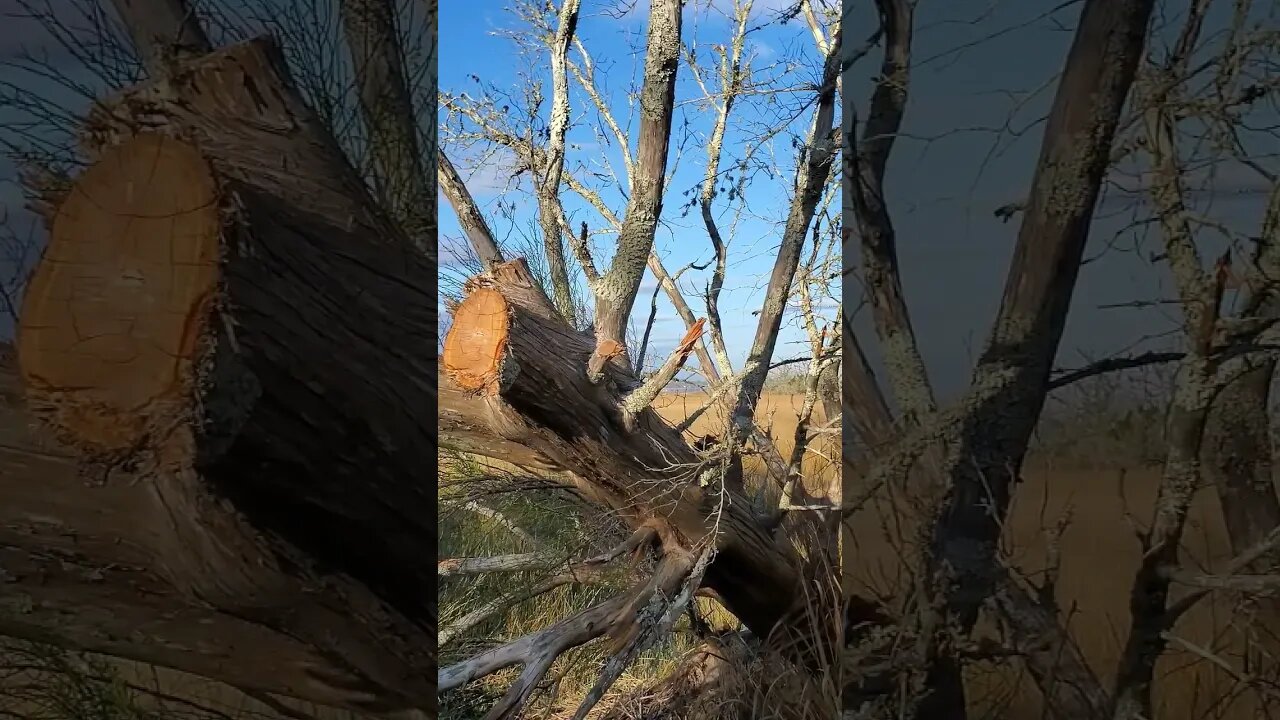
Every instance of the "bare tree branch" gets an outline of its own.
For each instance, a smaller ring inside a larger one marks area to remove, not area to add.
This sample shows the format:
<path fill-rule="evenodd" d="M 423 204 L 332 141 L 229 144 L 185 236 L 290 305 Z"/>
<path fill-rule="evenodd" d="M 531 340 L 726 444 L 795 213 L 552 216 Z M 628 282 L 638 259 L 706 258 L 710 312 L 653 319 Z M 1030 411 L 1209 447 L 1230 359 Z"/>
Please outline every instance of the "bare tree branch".
<path fill-rule="evenodd" d="M 437 169 L 439 187 L 451 204 L 462 228 L 485 269 L 490 269 L 495 265 L 503 262 L 503 257 L 490 229 L 464 182 L 442 149 L 438 150 Z"/>
<path fill-rule="evenodd" d="M 111 0 L 130 35 L 136 51 L 152 78 L 165 73 L 179 56 L 191 56 L 210 52 L 212 46 L 195 13 L 195 8 L 186 0 Z"/>
<path fill-rule="evenodd" d="M 936 409 L 932 387 L 922 360 L 902 291 L 894 230 L 885 199 L 884 181 L 888 160 L 901 125 L 907 103 L 913 23 L 913 4 L 907 0 L 876 0 L 885 47 L 879 79 L 870 102 L 866 124 L 856 152 L 847 154 L 845 161 L 851 165 L 849 190 L 861 239 L 863 274 L 891 385 L 909 427 Z M 853 114 L 851 104 L 845 111 Z"/>
<path fill-rule="evenodd" d="M 618 245 L 607 273 L 603 275 L 596 291 L 596 314 L 595 331 L 599 342 L 612 341 L 625 345 L 625 331 L 653 244 L 662 206 L 681 41 L 682 7 L 680 0 L 651 0 L 650 6 L 643 82 L 639 100 L 640 125 L 634 173 L 631 179 L 631 193 L 618 234 Z M 624 350 L 623 360 L 629 363 Z"/>
<path fill-rule="evenodd" d="M 828 183 L 839 140 L 834 132 L 836 81 L 840 71 L 841 34 L 837 33 L 830 52 L 824 59 L 824 68 L 809 136 L 806 143 L 793 199 L 769 283 L 732 415 L 734 429 L 741 443 L 750 437 L 755 428 L 754 416 L 769 370 L 787 300 L 799 263 L 802 249 L 824 188 Z M 730 485 L 741 485 L 742 472 L 739 462 L 725 482 Z"/>
<path fill-rule="evenodd" d="M 579 0 L 564 0 L 559 9 L 558 24 L 550 46 L 550 67 L 552 75 L 552 103 L 549 127 L 549 141 L 544 154 L 545 164 L 538 166 L 538 177 L 535 184 L 544 245 L 554 299 L 558 308 L 571 325 L 576 325 L 576 312 L 564 252 L 564 235 L 569 229 L 563 219 L 565 215 L 560 196 L 560 190 L 565 159 L 565 139 L 569 123 L 568 81 L 566 67 L 568 50 L 573 41 L 579 14 Z"/>
<path fill-rule="evenodd" d="M 368 134 L 377 188 L 388 210 L 396 215 L 415 244 L 425 252 L 434 252 L 436 244 L 436 193 L 423 163 L 414 111 L 405 73 L 405 63 L 395 24 L 396 9 L 392 0 L 341 0 L 340 5 L 345 35 L 355 70 L 361 109 Z"/>

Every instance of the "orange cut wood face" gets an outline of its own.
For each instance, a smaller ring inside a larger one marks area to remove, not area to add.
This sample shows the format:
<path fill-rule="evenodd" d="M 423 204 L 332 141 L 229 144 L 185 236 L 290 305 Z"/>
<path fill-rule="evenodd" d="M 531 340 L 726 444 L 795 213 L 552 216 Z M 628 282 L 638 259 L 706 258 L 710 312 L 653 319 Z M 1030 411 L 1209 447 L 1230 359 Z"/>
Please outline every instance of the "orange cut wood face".
<path fill-rule="evenodd" d="M 85 441 L 111 450 L 134 445 L 153 402 L 160 397 L 177 397 L 190 389 L 190 366 L 216 286 L 221 229 L 217 187 L 208 165 L 193 145 L 157 134 L 141 134 L 108 151 L 77 179 L 53 219 L 47 251 L 29 285 L 18 335 L 18 353 L 22 374 L 35 403 L 54 403 L 56 423 Z"/>
<path fill-rule="evenodd" d="M 616 340 L 606 339 L 598 344 L 595 353 L 604 360 L 609 360 L 619 356 L 626 350 L 625 346 Z"/>
<path fill-rule="evenodd" d="M 453 317 L 453 322 L 446 339 L 442 358 L 446 374 L 462 389 L 474 392 L 496 393 L 507 344 L 510 324 L 509 305 L 500 292 L 487 288 L 477 288 L 458 305 Z"/>

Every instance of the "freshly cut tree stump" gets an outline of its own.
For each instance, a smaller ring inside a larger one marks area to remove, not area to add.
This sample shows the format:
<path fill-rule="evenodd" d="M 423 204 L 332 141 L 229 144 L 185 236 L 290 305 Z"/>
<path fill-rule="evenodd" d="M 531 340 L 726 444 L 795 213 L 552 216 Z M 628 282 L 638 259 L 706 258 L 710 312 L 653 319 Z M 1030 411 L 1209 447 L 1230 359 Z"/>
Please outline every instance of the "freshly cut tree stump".
<path fill-rule="evenodd" d="M 157 413 L 176 410 L 195 392 L 193 367 L 201 335 L 200 321 L 210 314 L 216 284 L 220 233 L 217 191 L 210 169 L 193 145 L 157 134 L 142 134 L 106 151 L 100 161 L 79 177 L 54 217 L 47 251 L 30 284 L 18 337 L 19 358 L 31 405 L 72 442 L 91 452 L 128 452 L 146 439 L 148 422 Z"/>
<path fill-rule="evenodd" d="M 447 336 L 442 358 L 446 373 L 464 390 L 479 394 L 496 395 L 500 390 L 510 324 L 507 303 L 500 293 L 492 289 L 480 288 L 472 293 L 455 311 L 451 331 Z"/>
<path fill-rule="evenodd" d="M 241 689 L 303 699 L 326 705 L 368 710 L 370 687 L 350 702 L 363 673 L 358 655 L 343 658 L 329 651 L 334 643 L 320 644 L 188 596 L 159 572 L 157 539 L 164 536 L 144 512 L 153 504 L 152 488 L 143 483 L 122 482 L 88 488 L 77 469 L 77 458 L 33 424 L 21 402 L 23 392 L 9 347 L 0 342 L 0 570 L 0 634 L 157 665 L 220 681 Z M 331 638 L 344 636 L 343 619 L 336 611 L 330 616 Z M 313 603 L 298 582 L 295 612 Z M 282 581 L 280 568 L 257 567 L 257 575 Z M 404 704 L 400 689 L 394 689 L 392 703 Z M 343 589 L 356 597 L 361 592 L 350 583 Z M 226 511 L 205 507 L 206 518 Z"/>
<path fill-rule="evenodd" d="M 378 208 L 358 174 L 294 90 L 276 46 L 260 38 L 181 64 L 169 74 L 104 101 L 91 111 L 84 137 L 94 162 L 74 183 L 52 219 L 50 247 L 31 284 L 19 330 L 19 358 L 30 410 L 85 462 L 125 470 L 128 482 L 150 488 L 150 504 L 138 507 L 138 522 L 150 528 L 154 558 L 165 579 L 186 596 L 312 645 L 354 671 L 330 682 L 344 684 L 348 708 L 434 707 L 435 521 L 436 279 L 434 257 L 420 251 Z"/>

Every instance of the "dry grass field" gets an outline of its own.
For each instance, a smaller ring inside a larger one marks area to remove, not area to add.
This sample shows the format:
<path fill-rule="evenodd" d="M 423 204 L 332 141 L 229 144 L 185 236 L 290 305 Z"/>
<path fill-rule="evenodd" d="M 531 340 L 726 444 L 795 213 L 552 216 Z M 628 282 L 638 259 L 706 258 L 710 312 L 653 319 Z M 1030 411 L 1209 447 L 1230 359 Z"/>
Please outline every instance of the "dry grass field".
<path fill-rule="evenodd" d="M 803 395 L 788 393 L 764 393 L 758 407 L 758 416 L 784 457 L 788 456 L 794 446 L 794 435 L 804 400 Z M 810 442 L 803 463 L 803 469 L 808 488 L 811 492 L 824 493 L 839 471 L 840 453 L 840 440 L 838 432 L 820 435 Z M 676 423 L 686 418 L 704 404 L 706 396 L 701 394 L 669 393 L 660 396 L 654 404 L 659 413 L 670 422 Z M 722 402 L 701 415 L 689 430 L 696 436 L 712 434 L 722 438 L 726 430 L 728 409 Z M 748 476 L 758 480 L 766 476 L 763 462 L 749 456 L 743 463 Z M 810 422 L 811 429 L 823 426 L 827 422 L 820 405 L 814 409 Z"/>
<path fill-rule="evenodd" d="M 1126 472 L 1053 468 L 1034 462 L 1019 488 L 1004 537 L 1006 553 L 1020 570 L 1038 582 L 1048 556 L 1048 530 L 1069 512 L 1070 522 L 1057 545 L 1060 561 L 1057 598 L 1069 616 L 1071 633 L 1101 678 L 1111 677 L 1122 651 L 1129 615 L 1129 590 L 1140 552 L 1134 528 L 1145 524 L 1153 506 L 1159 469 L 1140 468 Z M 1251 694 L 1224 701 L 1238 684 L 1231 674 L 1185 648 L 1171 648 L 1159 666 L 1156 719 L 1254 718 Z M 881 513 L 870 508 L 852 518 L 854 543 L 846 544 L 844 578 L 861 591 L 886 591 L 894 585 L 903 542 L 890 539 L 892 523 L 881 523 Z M 1012 671 L 976 668 L 974 707 L 984 712 L 973 716 L 1016 720 L 1040 718 L 1038 695 L 1029 678 L 1017 678 Z M 1205 601 L 1177 624 L 1175 635 L 1201 648 L 1210 648 L 1237 663 L 1240 644 L 1232 626 L 1232 608 L 1224 601 Z M 1201 492 L 1190 520 L 1183 549 L 1184 561 L 1192 566 L 1208 568 L 1225 560 L 1228 552 L 1224 528 L 1212 492 Z"/>
<path fill-rule="evenodd" d="M 1122 651 L 1129 614 L 1129 590 L 1141 551 L 1136 533 L 1150 518 L 1160 471 L 1152 466 L 1110 467 L 1094 458 L 1090 468 L 1041 455 L 1031 458 L 1017 492 L 1005 536 L 1005 551 L 1019 569 L 1038 582 L 1048 556 L 1048 532 L 1065 517 L 1069 523 L 1057 544 L 1060 563 L 1057 597 L 1069 615 L 1072 634 L 1101 677 L 1110 678 Z M 1254 717 L 1253 693 L 1238 693 L 1237 677 L 1185 647 L 1172 647 L 1161 663 L 1156 716 L 1159 720 Z M 868 508 L 850 521 L 851 542 L 845 545 L 845 579 L 861 592 L 886 593 L 901 579 L 897 573 L 913 538 L 910 529 L 887 521 L 881 508 Z M 974 716 L 1016 720 L 1040 718 L 1038 694 L 1030 680 L 1007 670 L 996 670 L 974 668 Z M 1232 626 L 1239 618 L 1227 601 L 1204 602 L 1179 622 L 1174 634 L 1198 648 L 1209 649 L 1239 664 L 1240 634 Z M 1226 560 L 1229 550 L 1216 497 L 1209 489 L 1200 491 L 1186 531 L 1182 557 L 1187 566 L 1208 570 Z M 781 451 L 789 453 L 802 395 L 767 395 L 760 403 Z M 818 443 L 806 461 L 806 471 L 822 478 L 812 485 L 821 486 L 838 467 L 838 436 Z M 658 401 L 663 416 L 676 421 L 701 405 L 699 396 L 669 394 Z M 723 417 L 704 417 L 693 427 L 697 433 L 719 433 L 724 424 Z M 816 410 L 814 424 L 823 422 L 821 410 Z"/>

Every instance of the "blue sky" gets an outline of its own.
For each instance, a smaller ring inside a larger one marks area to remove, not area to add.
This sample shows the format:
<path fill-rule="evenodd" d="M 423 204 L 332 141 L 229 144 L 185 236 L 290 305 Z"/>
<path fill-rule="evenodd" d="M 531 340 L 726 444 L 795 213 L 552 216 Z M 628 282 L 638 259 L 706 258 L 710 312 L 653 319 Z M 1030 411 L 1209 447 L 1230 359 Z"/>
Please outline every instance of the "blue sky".
<path fill-rule="evenodd" d="M 753 133 L 741 123 L 776 123 L 786 112 L 800 115 L 767 149 L 772 155 L 763 164 L 775 173 L 772 178 L 758 171 L 745 191 L 750 213 L 733 228 L 727 281 L 720 302 L 728 349 L 736 365 L 745 358 L 757 325 L 752 312 L 759 309 L 787 211 L 795 159 L 790 141 L 806 132 L 812 113 L 800 105 L 813 97 L 812 91 L 780 96 L 771 103 L 752 99 L 736 107 L 724 158 L 726 165 L 743 155 L 744 143 Z M 501 1 L 441 4 L 440 86 L 445 91 L 476 93 L 475 75 L 500 89 L 515 92 L 528 72 L 536 74 L 550 88 L 550 72 L 545 65 L 531 66 L 505 32 L 524 27 Z M 683 205 L 695 195 L 706 167 L 704 145 L 712 123 L 706 108 L 691 103 L 702 95 L 687 66 L 681 65 L 677 91 L 677 112 L 668 169 L 676 163 L 655 245 L 669 272 L 713 258 L 712 248 L 696 208 L 685 216 Z M 645 29 L 645 10 L 639 6 L 623 17 L 610 17 L 601 10 L 622 4 L 586 0 L 577 33 L 594 59 L 598 73 L 607 73 L 606 87 L 619 124 L 635 138 L 624 97 L 629 84 L 638 83 Z M 750 35 L 746 49 L 755 66 L 782 77 L 787 84 L 816 80 L 822 66 L 804 22 L 775 23 L 779 0 L 760 0 L 751 24 L 766 26 Z M 475 172 L 468 183 L 499 238 L 528 228 L 537 211 L 525 184 L 506 192 L 510 168 L 501 161 Z M 571 80 L 570 95 L 574 124 L 569 133 L 568 171 L 600 158 L 607 139 L 597 134 L 598 120 L 580 88 Z M 722 15 L 688 5 L 683 37 L 703 58 L 711 54 L 711 44 L 727 42 L 731 25 Z M 652 343 L 659 358 L 677 343 L 685 329 L 662 293 Z M 787 318 L 774 360 L 807 355 L 807 343 L 794 318 Z M 712 273 L 689 269 L 680 280 L 695 315 L 706 314 L 700 294 Z M 566 190 L 563 196 L 574 227 L 584 219 L 592 230 L 603 230 L 601 216 Z M 656 280 L 647 273 L 632 320 L 642 330 Z M 440 230 L 442 238 L 462 236 L 450 206 L 441 199 Z M 620 216 L 626 203 L 614 182 L 599 183 L 612 210 Z M 614 235 L 604 234 L 594 244 L 598 266 L 612 253 Z M 727 234 L 731 218 L 723 195 L 717 202 L 722 233 Z M 465 152 L 447 147 L 456 165 L 468 164 Z M 603 150 L 621 176 L 617 148 Z M 498 202 L 514 202 L 515 212 L 499 212 Z M 827 316 L 833 319 L 834 301 L 827 303 Z M 535 61 L 546 64 L 545 53 Z"/>

